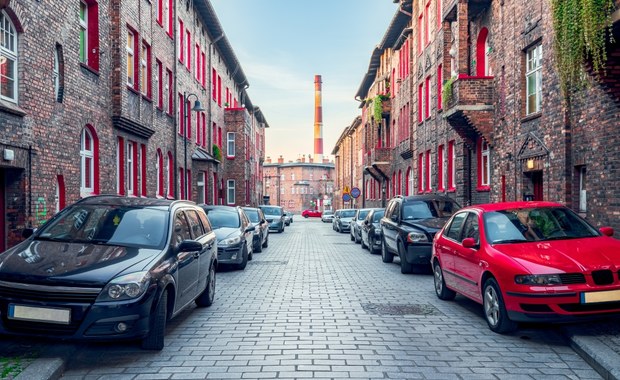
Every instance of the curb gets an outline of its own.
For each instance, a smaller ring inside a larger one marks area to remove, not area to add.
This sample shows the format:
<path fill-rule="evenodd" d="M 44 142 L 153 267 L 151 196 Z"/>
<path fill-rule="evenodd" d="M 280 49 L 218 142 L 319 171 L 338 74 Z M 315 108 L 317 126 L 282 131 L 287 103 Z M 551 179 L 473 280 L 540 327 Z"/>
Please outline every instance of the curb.
<path fill-rule="evenodd" d="M 61 358 L 39 358 L 30 363 L 26 368 L 15 377 L 15 380 L 57 380 L 62 376 L 65 366 L 65 361 Z"/>
<path fill-rule="evenodd" d="M 606 344 L 601 341 L 598 337 L 575 333 L 572 329 L 562 328 L 562 331 L 569 340 L 571 348 L 581 357 L 606 380 L 620 380 L 620 356 Z"/>

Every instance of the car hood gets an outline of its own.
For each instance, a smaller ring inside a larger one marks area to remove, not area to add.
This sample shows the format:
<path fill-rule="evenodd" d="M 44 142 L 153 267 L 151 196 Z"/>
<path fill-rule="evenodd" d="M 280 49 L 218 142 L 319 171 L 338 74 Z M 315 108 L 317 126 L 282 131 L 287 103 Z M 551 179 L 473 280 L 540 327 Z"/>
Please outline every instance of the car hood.
<path fill-rule="evenodd" d="M 224 227 L 220 227 L 220 228 L 214 230 L 218 242 L 223 240 L 229 238 L 240 235 L 240 231 L 239 228 Z"/>
<path fill-rule="evenodd" d="M 274 219 L 279 219 L 284 217 L 281 215 L 268 214 L 264 214 L 265 216 L 265 218 Z"/>
<path fill-rule="evenodd" d="M 403 224 L 411 227 L 421 229 L 425 231 L 435 232 L 443 227 L 449 218 L 429 218 L 427 219 L 403 220 Z"/>
<path fill-rule="evenodd" d="M 586 272 L 603 269 L 610 269 L 616 272 L 620 267 L 620 241 L 607 237 L 593 237 L 589 238 L 546 241 L 523 243 L 494 245 L 494 249 L 508 256 L 532 273 L 559 273 Z"/>
<path fill-rule="evenodd" d="M 344 222 L 350 222 L 348 223 L 352 222 L 353 218 L 354 217 L 340 217 L 339 219 Z"/>
<path fill-rule="evenodd" d="M 151 261 L 160 250 L 146 249 L 108 245 L 102 245 L 34 240 L 30 239 L 0 254 L 0 279 L 10 281 L 16 281 L 28 283 L 52 284 L 77 284 L 95 286 L 102 286 L 123 272 L 127 273 L 142 270 L 146 262 Z"/>

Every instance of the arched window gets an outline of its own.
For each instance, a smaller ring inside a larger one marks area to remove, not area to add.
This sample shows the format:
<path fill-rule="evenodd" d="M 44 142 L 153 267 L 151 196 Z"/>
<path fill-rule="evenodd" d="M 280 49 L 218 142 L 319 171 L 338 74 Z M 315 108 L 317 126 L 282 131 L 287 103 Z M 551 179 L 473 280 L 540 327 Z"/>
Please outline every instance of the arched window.
<path fill-rule="evenodd" d="M 81 181 L 80 192 L 82 196 L 86 196 L 96 194 L 99 192 L 98 176 L 98 141 L 97 136 L 93 127 L 89 125 L 82 129 L 80 145 L 81 171 Z"/>
<path fill-rule="evenodd" d="M 156 193 L 158 197 L 164 197 L 164 166 L 163 155 L 160 149 L 158 147 L 156 155 Z"/>
<path fill-rule="evenodd" d="M 17 31 L 13 23 L 9 17 L 5 12 L 0 12 L 0 37 L 0 99 L 16 103 L 18 98 L 17 94 L 18 86 L 17 70 L 18 56 L 18 46 Z"/>
<path fill-rule="evenodd" d="M 488 29 L 484 26 L 480 31 L 478 35 L 476 46 L 476 76 L 491 76 L 492 74 L 488 62 L 487 56 L 489 48 L 488 43 Z"/>
<path fill-rule="evenodd" d="M 63 99 L 64 89 L 64 60 L 62 48 L 62 45 L 56 44 L 54 55 L 54 67 L 53 71 L 54 87 L 54 92 L 57 102 L 62 103 Z"/>

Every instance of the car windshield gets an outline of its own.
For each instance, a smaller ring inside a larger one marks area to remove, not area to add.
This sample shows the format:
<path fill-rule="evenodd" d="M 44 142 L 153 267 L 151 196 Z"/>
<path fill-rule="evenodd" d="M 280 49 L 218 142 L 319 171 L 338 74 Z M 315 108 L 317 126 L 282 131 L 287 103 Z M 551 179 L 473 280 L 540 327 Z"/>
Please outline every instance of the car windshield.
<path fill-rule="evenodd" d="M 162 210 L 123 206 L 97 205 L 77 205 L 66 209 L 59 216 L 43 226 L 36 235 L 36 239 L 58 241 L 116 245 L 123 246 L 136 246 L 148 248 L 161 248 L 167 239 L 168 213 Z"/>
<path fill-rule="evenodd" d="M 342 210 L 340 213 L 340 217 L 343 218 L 350 218 L 354 217 L 356 210 L 352 209 L 354 210 Z"/>
<path fill-rule="evenodd" d="M 254 210 L 244 209 L 245 212 L 248 217 L 252 223 L 259 223 L 260 221 L 259 215 L 257 210 Z"/>
<path fill-rule="evenodd" d="M 373 215 L 373 222 L 378 223 L 380 220 L 384 215 L 384 210 L 379 210 L 381 211 L 376 211 Z"/>
<path fill-rule="evenodd" d="M 403 208 L 403 219 L 406 220 L 426 219 L 433 218 L 446 218 L 451 216 L 459 208 L 455 203 L 448 200 L 436 200 L 432 199 L 430 200 L 406 202 Z"/>
<path fill-rule="evenodd" d="M 239 216 L 236 211 L 232 210 L 218 209 L 212 209 L 210 210 L 206 210 L 208 218 L 212 225 L 214 229 L 225 227 L 230 228 L 239 228 L 240 224 Z"/>
<path fill-rule="evenodd" d="M 357 220 L 363 220 L 368 214 L 370 210 L 360 210 L 358 214 Z"/>
<path fill-rule="evenodd" d="M 561 207 L 544 207 L 542 208 L 531 208 L 511 209 L 485 213 L 483 218 L 487 239 L 491 244 L 537 241 L 559 240 L 600 236 L 598 231 L 569 209 Z"/>
<path fill-rule="evenodd" d="M 277 207 L 261 207 L 262 210 L 264 214 L 271 215 L 282 215 L 282 209 L 281 209 Z"/>
<path fill-rule="evenodd" d="M 323 214 L 325 216 L 329 216 L 333 215 L 333 212 L 331 211 L 324 211 Z"/>

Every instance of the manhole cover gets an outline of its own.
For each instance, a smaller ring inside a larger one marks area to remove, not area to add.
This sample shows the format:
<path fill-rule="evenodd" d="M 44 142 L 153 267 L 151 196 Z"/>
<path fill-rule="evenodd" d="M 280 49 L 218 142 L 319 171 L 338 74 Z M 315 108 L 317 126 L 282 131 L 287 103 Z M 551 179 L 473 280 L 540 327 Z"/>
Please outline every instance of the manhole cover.
<path fill-rule="evenodd" d="M 442 315 L 442 313 L 433 306 L 429 304 L 377 304 L 372 303 L 368 304 L 362 304 L 363 310 L 370 314 L 381 315 Z"/>
<path fill-rule="evenodd" d="M 253 264 L 268 265 L 287 265 L 288 263 L 288 261 L 280 261 L 272 260 L 274 261 L 264 260 L 260 260 L 262 261 L 257 260 L 253 260 L 249 263 Z"/>

